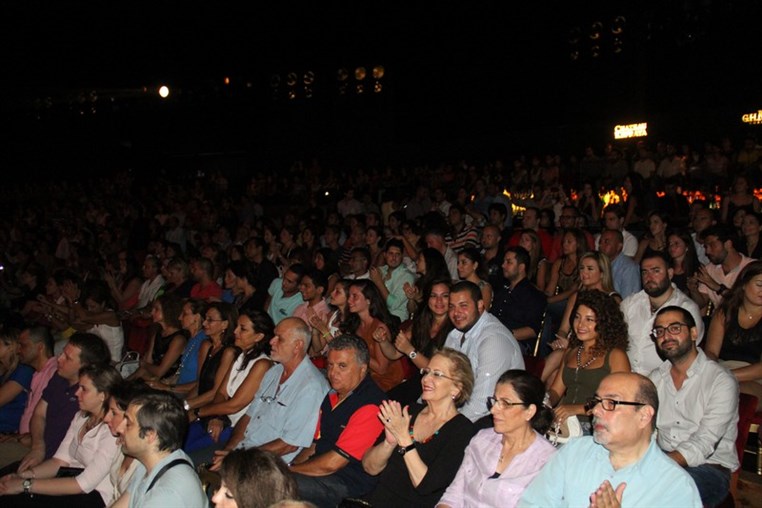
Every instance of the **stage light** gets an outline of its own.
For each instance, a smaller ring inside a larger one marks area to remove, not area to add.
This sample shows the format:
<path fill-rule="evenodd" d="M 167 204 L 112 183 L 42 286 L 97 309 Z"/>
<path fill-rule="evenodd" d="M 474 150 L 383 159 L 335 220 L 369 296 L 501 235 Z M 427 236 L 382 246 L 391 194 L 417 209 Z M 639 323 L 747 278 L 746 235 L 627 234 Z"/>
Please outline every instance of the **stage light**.
<path fill-rule="evenodd" d="M 616 54 L 620 54 L 623 50 L 623 44 L 622 40 L 618 38 L 614 38 L 613 43 L 612 41 L 613 49 L 613 53 Z"/>
<path fill-rule="evenodd" d="M 286 82 L 289 87 L 292 87 L 296 85 L 297 81 L 297 74 L 294 72 L 289 72 L 287 76 Z"/>
<path fill-rule="evenodd" d="M 377 65 L 373 67 L 372 71 L 372 75 L 374 79 L 378 80 L 382 79 L 385 73 L 385 68 L 381 65 Z"/>
<path fill-rule="evenodd" d="M 592 40 L 599 40 L 601 37 L 601 33 L 603 28 L 603 24 L 599 21 L 597 21 L 591 24 L 591 31 L 589 37 Z"/>
<path fill-rule="evenodd" d="M 357 67 L 355 70 L 354 74 L 356 81 L 360 81 L 364 80 L 367 74 L 365 67 Z"/>
<path fill-rule="evenodd" d="M 570 29 L 569 34 L 568 41 L 570 45 L 577 45 L 582 35 L 582 31 L 579 26 L 575 26 Z"/>
<path fill-rule="evenodd" d="M 615 17 L 612 24 L 611 31 L 613 35 L 619 35 L 623 33 L 626 23 L 626 18 L 620 15 Z"/>
<path fill-rule="evenodd" d="M 596 44 L 591 47 L 591 56 L 592 58 L 596 58 L 600 57 L 600 46 Z"/>
<path fill-rule="evenodd" d="M 375 82 L 374 84 L 374 88 L 373 89 L 374 93 L 381 93 L 383 89 L 383 85 L 379 82 Z"/>
<path fill-rule="evenodd" d="M 158 94 L 163 98 L 167 98 L 169 96 L 170 92 L 169 88 L 166 85 L 162 85 L 158 90 Z"/>
<path fill-rule="evenodd" d="M 348 70 L 344 68 L 340 68 L 337 73 L 337 80 L 341 82 L 343 82 L 347 80 L 349 76 Z"/>
<path fill-rule="evenodd" d="M 312 71 L 306 71 L 303 76 L 303 82 L 305 86 L 308 86 L 313 84 L 315 80 L 315 73 Z"/>

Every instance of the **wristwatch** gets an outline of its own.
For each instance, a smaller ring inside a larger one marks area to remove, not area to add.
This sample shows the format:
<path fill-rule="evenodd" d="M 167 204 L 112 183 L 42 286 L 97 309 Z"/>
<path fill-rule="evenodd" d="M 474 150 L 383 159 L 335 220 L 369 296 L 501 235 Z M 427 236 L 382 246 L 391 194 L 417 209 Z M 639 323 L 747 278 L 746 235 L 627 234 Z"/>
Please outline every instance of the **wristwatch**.
<path fill-rule="evenodd" d="M 22 481 L 23 492 L 28 495 L 31 495 L 31 491 L 32 481 L 34 481 L 30 478 L 27 478 Z"/>
<path fill-rule="evenodd" d="M 408 357 L 412 360 L 413 360 L 417 357 L 418 353 L 414 350 L 412 350 L 408 355 Z"/>
<path fill-rule="evenodd" d="M 194 417 L 195 415 L 196 420 L 200 420 L 200 408 L 195 408 L 193 411 Z"/>
<path fill-rule="evenodd" d="M 189 411 L 190 410 L 190 406 L 187 400 L 184 400 L 183 403 L 183 407 L 185 411 Z"/>
<path fill-rule="evenodd" d="M 396 449 L 397 453 L 404 456 L 407 452 L 413 450 L 415 447 L 415 442 L 414 442 L 409 445 L 405 447 L 401 446 L 400 446 Z"/>

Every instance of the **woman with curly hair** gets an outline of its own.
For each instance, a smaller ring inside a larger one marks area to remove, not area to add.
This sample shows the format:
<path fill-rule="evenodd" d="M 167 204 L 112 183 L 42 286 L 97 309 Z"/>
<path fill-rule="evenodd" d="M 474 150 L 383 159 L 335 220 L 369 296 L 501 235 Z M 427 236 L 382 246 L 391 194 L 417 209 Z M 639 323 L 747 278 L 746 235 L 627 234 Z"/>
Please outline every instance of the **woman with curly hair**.
<path fill-rule="evenodd" d="M 576 416 L 582 421 L 586 418 L 585 401 L 595 395 L 595 390 L 602 379 L 610 373 L 621 372 L 630 372 L 630 364 L 626 353 L 628 342 L 627 326 L 618 304 L 604 292 L 597 290 L 579 291 L 572 315 L 569 345 L 564 355 L 562 366 L 549 390 L 550 403 L 554 408 L 556 422 L 565 422 L 568 417 Z"/>

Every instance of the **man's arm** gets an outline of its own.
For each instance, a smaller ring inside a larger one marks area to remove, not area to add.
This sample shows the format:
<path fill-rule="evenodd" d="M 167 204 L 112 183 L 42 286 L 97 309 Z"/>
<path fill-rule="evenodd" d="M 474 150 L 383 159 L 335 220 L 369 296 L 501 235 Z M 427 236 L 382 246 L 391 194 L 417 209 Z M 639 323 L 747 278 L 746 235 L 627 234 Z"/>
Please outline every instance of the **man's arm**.
<path fill-rule="evenodd" d="M 525 327 L 518 328 L 511 331 L 516 339 L 520 341 L 524 340 L 528 340 L 536 338 L 538 334 L 529 326 L 523 326 Z"/>
<path fill-rule="evenodd" d="M 18 469 L 19 471 L 23 471 L 41 463 L 44 459 L 46 449 L 44 439 L 44 432 L 46 423 L 47 403 L 44 399 L 40 399 L 36 407 L 30 423 L 30 432 L 32 440 L 31 450 L 22 460 Z"/>
<path fill-rule="evenodd" d="M 345 467 L 350 461 L 334 450 L 330 450 L 322 454 L 314 457 L 302 463 L 291 466 L 292 472 L 299 473 L 309 476 L 319 477 L 329 475 Z"/>
<path fill-rule="evenodd" d="M 297 450 L 298 447 L 290 444 L 279 438 L 262 445 L 259 448 L 276 454 L 280 456 L 284 456 Z"/>

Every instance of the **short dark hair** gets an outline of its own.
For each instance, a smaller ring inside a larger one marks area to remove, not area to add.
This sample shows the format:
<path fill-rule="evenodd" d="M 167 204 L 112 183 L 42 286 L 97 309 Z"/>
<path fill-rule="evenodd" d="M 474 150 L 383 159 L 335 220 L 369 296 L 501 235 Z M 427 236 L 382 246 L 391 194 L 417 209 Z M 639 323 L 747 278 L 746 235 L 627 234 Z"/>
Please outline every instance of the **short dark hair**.
<path fill-rule="evenodd" d="M 99 393 L 105 393 L 105 398 L 102 407 L 105 412 L 108 408 L 109 398 L 113 390 L 124 382 L 120 373 L 113 367 L 109 364 L 91 364 L 81 368 L 79 372 L 79 376 L 86 376 L 92 381 L 93 385 Z"/>
<path fill-rule="evenodd" d="M 462 292 L 468 292 L 475 303 L 479 301 L 483 300 L 482 293 L 478 285 L 470 281 L 462 280 L 453 285 L 450 294 Z"/>
<path fill-rule="evenodd" d="M 659 310 L 654 317 L 654 321 L 660 316 L 665 313 L 670 312 L 677 312 L 682 316 L 682 320 L 691 328 L 696 328 L 696 322 L 692 314 L 685 308 L 674 305 L 669 305 L 671 306 L 664 307 Z"/>
<path fill-rule="evenodd" d="M 322 287 L 325 293 L 328 289 L 328 279 L 324 272 L 316 268 L 312 268 L 307 270 L 302 279 L 308 276 L 316 287 Z"/>
<path fill-rule="evenodd" d="M 355 355 L 358 362 L 367 366 L 369 365 L 370 359 L 370 355 L 368 347 L 364 340 L 356 335 L 348 334 L 343 334 L 329 342 L 327 346 L 327 351 L 329 352 L 335 350 L 339 351 L 351 349 L 355 351 Z"/>
<path fill-rule="evenodd" d="M 524 406 L 536 405 L 536 412 L 529 422 L 533 429 L 542 434 L 548 430 L 554 418 L 553 410 L 544 405 L 545 387 L 542 381 L 538 378 L 525 370 L 514 369 L 504 372 L 497 381 L 496 385 L 509 384 L 513 389 Z"/>
<path fill-rule="evenodd" d="M 171 393 L 155 390 L 135 397 L 129 404 L 138 406 L 137 415 L 137 422 L 140 428 L 139 436 L 143 439 L 148 431 L 156 431 L 159 451 L 174 451 L 181 448 L 188 428 L 188 417 L 178 397 Z"/>
<path fill-rule="evenodd" d="M 617 203 L 613 203 L 608 205 L 604 208 L 603 213 L 613 213 L 617 215 L 617 217 L 621 219 L 625 217 L 625 211 L 623 206 Z"/>
<path fill-rule="evenodd" d="M 488 207 L 488 213 L 492 212 L 493 210 L 498 212 L 500 215 L 504 216 L 504 217 L 508 215 L 508 210 L 505 204 L 501 203 L 497 202 L 499 203 L 491 203 Z"/>
<path fill-rule="evenodd" d="M 518 246 L 512 246 L 507 248 L 505 252 L 507 253 L 510 252 L 514 253 L 518 264 L 523 264 L 527 272 L 529 271 L 531 264 L 531 257 L 529 253 L 524 247 Z"/>
<path fill-rule="evenodd" d="M 653 259 L 657 258 L 662 260 L 667 268 L 672 268 L 672 262 L 670 257 L 667 253 L 660 251 L 652 251 L 646 250 L 640 264 L 641 268 L 644 262 L 649 259 Z"/>
<path fill-rule="evenodd" d="M 398 239 L 394 238 L 387 240 L 384 251 L 388 251 L 391 247 L 396 247 L 401 250 L 400 251 L 404 253 L 404 245 L 402 241 Z"/>
<path fill-rule="evenodd" d="M 34 326 L 26 329 L 28 332 L 29 337 L 32 342 L 36 344 L 42 342 L 47 353 L 51 356 L 54 354 L 54 339 L 48 327 L 42 326 Z"/>
<path fill-rule="evenodd" d="M 732 241 L 736 240 L 736 235 L 731 227 L 725 224 L 719 223 L 710 226 L 706 229 L 699 233 L 699 240 L 703 241 L 710 236 L 716 236 L 723 244 L 728 241 Z"/>
<path fill-rule="evenodd" d="M 90 365 L 105 365 L 110 363 L 111 355 L 107 345 L 102 338 L 94 334 L 85 332 L 75 332 L 69 339 L 70 344 L 80 349 L 80 363 L 82 367 Z"/>

